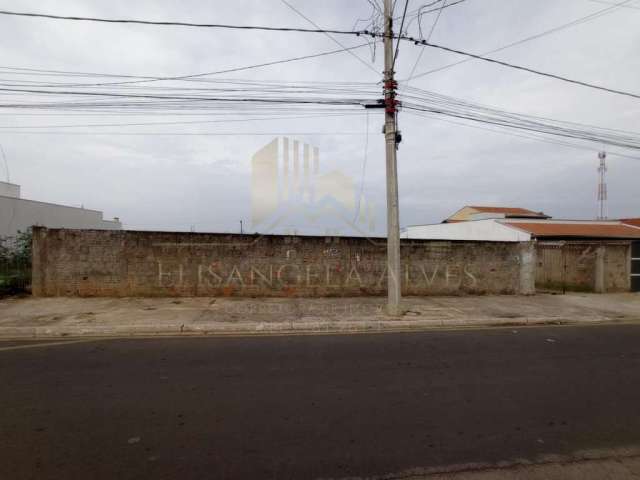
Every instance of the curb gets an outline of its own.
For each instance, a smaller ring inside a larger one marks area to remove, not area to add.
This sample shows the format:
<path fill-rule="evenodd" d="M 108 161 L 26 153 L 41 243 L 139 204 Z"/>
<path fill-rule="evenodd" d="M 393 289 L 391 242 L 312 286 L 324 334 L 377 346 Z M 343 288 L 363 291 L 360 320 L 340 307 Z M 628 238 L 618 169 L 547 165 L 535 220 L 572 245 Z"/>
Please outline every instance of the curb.
<path fill-rule="evenodd" d="M 633 323 L 640 322 L 640 318 L 623 318 L 593 317 L 577 320 L 549 317 L 514 318 L 487 318 L 472 320 L 433 319 L 415 320 L 381 318 L 377 320 L 317 320 L 305 321 L 226 323 L 221 322 L 197 324 L 169 324 L 160 326 L 156 324 L 100 326 L 20 327 L 0 327 L 0 339 L 35 339 L 103 337 L 196 336 L 238 335 L 247 336 L 255 336 L 279 334 L 324 334 L 400 332 L 459 328 L 514 327 L 554 325 L 587 325 Z"/>

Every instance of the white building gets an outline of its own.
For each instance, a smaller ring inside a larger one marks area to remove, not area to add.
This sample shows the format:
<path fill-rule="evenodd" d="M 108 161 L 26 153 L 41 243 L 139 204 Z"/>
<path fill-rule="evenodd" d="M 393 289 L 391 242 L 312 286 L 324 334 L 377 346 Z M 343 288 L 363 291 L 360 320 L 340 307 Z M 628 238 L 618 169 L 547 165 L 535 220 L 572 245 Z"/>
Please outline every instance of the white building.
<path fill-rule="evenodd" d="M 629 225 L 617 220 L 592 221 L 585 220 L 519 219 L 492 219 L 461 221 L 454 223 L 445 223 L 410 226 L 402 230 L 401 237 L 409 239 L 424 239 L 439 240 L 520 242 L 534 240 L 605 240 L 635 240 L 640 239 L 640 227 Z"/>
<path fill-rule="evenodd" d="M 531 241 L 531 234 L 522 230 L 506 225 L 495 219 L 487 219 L 485 220 L 479 220 L 463 221 L 456 223 L 447 223 L 420 225 L 409 226 L 404 229 L 401 234 L 401 238 L 416 239 L 447 240 L 472 241 L 487 241 L 516 242 Z"/>
<path fill-rule="evenodd" d="M 0 181 L 0 238 L 15 236 L 19 231 L 23 232 L 33 226 L 43 226 L 53 228 L 120 230 L 122 226 L 118 219 L 110 220 L 103 219 L 103 214 L 99 211 L 25 199 L 21 198 L 19 185 Z"/>

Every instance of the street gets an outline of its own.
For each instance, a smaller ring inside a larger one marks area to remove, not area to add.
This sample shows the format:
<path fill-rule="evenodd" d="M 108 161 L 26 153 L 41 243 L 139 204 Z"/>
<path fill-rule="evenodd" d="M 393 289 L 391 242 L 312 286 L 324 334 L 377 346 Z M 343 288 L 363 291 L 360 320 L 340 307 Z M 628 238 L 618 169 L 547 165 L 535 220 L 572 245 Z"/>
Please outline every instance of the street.
<path fill-rule="evenodd" d="M 640 445 L 640 325 L 517 327 L 374 334 L 200 338 L 167 338 L 54 341 L 34 343 L 23 341 L 0 342 L 0 479 L 91 479 L 178 478 L 257 479 L 371 477 L 453 469 L 457 466 L 536 461 L 551 455 L 577 459 L 585 451 L 615 451 Z"/>

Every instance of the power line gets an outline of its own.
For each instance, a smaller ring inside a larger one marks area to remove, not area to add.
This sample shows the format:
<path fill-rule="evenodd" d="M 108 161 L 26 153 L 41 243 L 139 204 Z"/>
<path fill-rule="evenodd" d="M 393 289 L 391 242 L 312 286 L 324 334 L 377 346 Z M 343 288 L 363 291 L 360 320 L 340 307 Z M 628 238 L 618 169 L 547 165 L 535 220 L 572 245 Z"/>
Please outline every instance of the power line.
<path fill-rule="evenodd" d="M 495 108 L 435 93 L 414 88 L 410 88 L 411 95 L 403 95 L 407 100 L 403 102 L 404 108 L 415 111 L 428 112 L 433 114 L 452 117 L 514 129 L 524 130 L 547 135 L 558 136 L 622 147 L 636 150 L 640 150 L 640 133 L 617 130 L 576 123 L 500 110 Z"/>
<path fill-rule="evenodd" d="M 0 88 L 0 91 L 27 93 L 36 93 L 60 95 L 98 96 L 105 97 L 132 98 L 170 100 L 211 101 L 220 101 L 270 103 L 299 104 L 347 105 L 360 105 L 368 99 L 346 99 L 296 98 L 268 98 L 264 97 L 246 98 L 239 98 L 233 97 L 229 98 L 221 97 L 159 95 L 143 94 L 131 94 L 107 92 L 89 92 L 85 91 L 79 92 L 70 90 L 66 91 L 60 91 L 28 89 Z M 7 107 L 12 105 L 4 105 L 0 104 L 0 107 Z"/>
<path fill-rule="evenodd" d="M 307 29 L 287 27 L 246 26 L 222 24 L 200 24 L 185 22 L 161 22 L 141 20 L 119 19 L 108 19 L 92 17 L 61 16 L 0 10 L 0 14 L 61 20 L 72 20 L 117 23 L 129 23 L 155 25 L 169 25 L 231 29 L 279 31 L 311 33 L 327 33 L 357 35 L 368 35 L 375 38 L 382 38 L 386 35 L 365 30 L 359 31 L 320 29 Z M 464 51 L 399 34 L 393 36 L 394 39 L 410 41 L 417 45 L 423 45 L 480 60 L 527 72 L 586 87 L 639 99 L 640 95 L 633 93 L 597 85 L 587 82 L 573 79 L 498 60 Z"/>
<path fill-rule="evenodd" d="M 408 5 L 410 0 L 405 0 L 405 4 L 401 22 L 399 32 L 400 36 L 402 33 L 406 16 Z M 395 53 L 393 57 L 392 68 L 392 70 L 395 66 L 395 65 L 397 58 L 399 49 L 400 39 L 398 39 L 396 45 Z"/>
<path fill-rule="evenodd" d="M 10 173 L 9 166 L 5 153 L 3 146 L 0 143 L 0 152 L 2 156 L 5 168 L 7 182 L 10 183 Z M 367 130 L 367 134 L 368 136 L 368 132 Z"/>
<path fill-rule="evenodd" d="M 556 139 L 545 138 L 538 135 L 532 134 L 517 133 L 505 130 L 495 129 L 455 121 L 447 118 L 443 118 L 436 114 L 432 114 L 424 112 L 408 111 L 407 113 L 418 117 L 431 119 L 468 128 L 491 132 L 500 135 L 526 139 L 543 143 L 558 145 L 581 150 L 594 152 L 598 150 L 591 147 L 563 141 Z M 635 160 L 640 160 L 640 157 L 614 152 L 607 150 L 608 155 Z"/>
<path fill-rule="evenodd" d="M 287 63 L 314 58 L 332 55 L 340 53 L 347 52 L 367 46 L 369 44 L 362 44 L 350 47 L 344 47 L 339 49 L 301 56 L 257 64 L 209 72 L 176 76 L 156 77 L 147 77 L 137 80 L 114 82 L 93 83 L 65 85 L 66 86 L 80 87 L 89 86 L 109 86 L 133 84 L 145 83 L 161 81 L 171 81 L 191 79 L 208 76 L 230 73 Z"/>
<path fill-rule="evenodd" d="M 439 11 L 442 7 L 438 7 L 428 10 L 422 11 L 422 9 L 435 5 L 442 0 L 436 0 L 428 4 L 423 5 L 419 8 L 408 14 L 410 16 L 414 16 L 410 23 L 409 21 L 408 27 L 410 26 L 412 21 L 418 18 L 419 16 Z M 461 3 L 467 0 L 458 0 L 447 4 L 444 8 L 447 8 Z M 400 19 L 402 17 L 395 17 L 394 20 Z"/>
<path fill-rule="evenodd" d="M 378 76 L 379 72 L 368 63 L 345 47 L 344 45 L 332 36 L 331 36 L 329 32 L 322 32 L 330 39 L 344 50 L 348 52 L 361 63 L 371 70 L 373 70 Z M 287 1 L 285 0 L 281 0 L 285 5 L 312 25 L 318 29 L 321 29 L 315 22 L 306 16 Z"/>
<path fill-rule="evenodd" d="M 499 52 L 507 49 L 542 37 L 595 19 L 612 12 L 621 7 L 627 6 L 626 4 L 634 0 L 627 0 L 614 4 L 610 4 L 611 6 L 597 11 L 569 22 L 533 35 L 521 39 L 491 50 L 484 52 L 480 55 L 484 56 Z M 473 60 L 473 58 L 467 58 L 444 65 L 418 74 L 414 76 L 413 71 L 406 81 L 418 78 L 450 68 Z"/>
<path fill-rule="evenodd" d="M 239 122 L 262 121 L 268 120 L 271 121 L 283 120 L 302 119 L 324 118 L 331 117 L 359 116 L 365 113 L 358 111 L 357 112 L 341 113 L 330 113 L 322 115 L 279 116 L 275 117 L 258 117 L 235 119 L 201 120 L 187 121 L 151 122 L 123 123 L 87 124 L 41 125 L 19 126 L 0 126 L 0 129 L 23 129 L 70 128 L 92 128 L 130 126 L 147 126 L 170 125 L 195 125 L 202 124 L 225 123 Z"/>
<path fill-rule="evenodd" d="M 284 32 L 317 33 L 348 34 L 366 34 L 366 31 L 356 32 L 347 30 L 327 29 L 318 28 L 314 29 L 309 29 L 294 27 L 278 27 L 247 25 L 216 24 L 212 23 L 201 23 L 170 21 L 157 21 L 133 19 L 111 19 L 94 17 L 74 16 L 67 16 L 26 12 L 20 12 L 4 10 L 0 10 L 0 15 L 5 15 L 36 18 L 42 18 L 56 20 L 81 21 L 86 21 L 106 23 L 151 25 L 160 26 L 171 26 L 224 29 L 241 30 L 254 30 Z"/>
<path fill-rule="evenodd" d="M 551 123 L 546 123 L 528 120 L 525 116 L 518 118 L 513 114 L 504 111 L 499 115 L 483 114 L 478 112 L 459 110 L 448 108 L 432 106 L 424 106 L 412 104 L 405 104 L 404 109 L 426 112 L 492 125 L 562 137 L 571 138 L 621 147 L 640 151 L 640 137 L 626 137 L 593 130 L 578 129 Z"/>
<path fill-rule="evenodd" d="M 402 40 L 410 41 L 417 45 L 423 45 L 449 52 L 467 56 L 476 59 L 531 73 L 542 76 L 586 87 L 639 99 L 640 95 L 633 93 L 589 83 L 584 81 L 572 79 L 562 76 L 545 72 L 507 62 L 494 59 L 445 46 L 406 36 L 401 36 Z"/>
<path fill-rule="evenodd" d="M 363 158 L 362 173 L 360 185 L 360 189 L 357 201 L 357 206 L 352 223 L 356 223 L 357 220 L 360 215 L 361 206 L 361 202 L 364 190 L 364 186 L 368 156 L 369 134 L 369 110 L 366 113 L 366 123 L 365 138 Z"/>
<path fill-rule="evenodd" d="M 442 0 L 442 3 L 436 18 L 433 23 L 428 35 L 426 39 L 427 42 L 430 41 L 431 37 L 440 18 L 442 11 L 446 5 L 446 0 Z M 406 81 L 407 86 L 411 79 L 421 59 L 423 54 L 426 47 L 423 47 L 420 52 L 408 77 Z"/>
<path fill-rule="evenodd" d="M 242 87 L 233 89 L 224 88 L 225 91 L 241 91 L 248 88 L 260 87 L 260 91 L 277 92 L 283 92 L 283 88 L 300 92 L 307 91 L 314 91 L 318 93 L 345 93 L 352 92 L 373 94 L 377 93 L 376 83 L 336 82 L 305 81 L 289 82 L 228 79 L 196 79 L 190 78 L 185 80 L 210 84 L 225 84 L 238 85 Z M 221 90 L 217 88 L 202 88 L 169 86 L 149 87 L 127 86 L 129 82 L 115 82 L 91 84 L 85 83 L 51 82 L 47 83 L 29 80 L 8 80 L 0 79 L 0 81 L 18 83 L 0 83 L 0 86 L 10 87 L 57 88 L 65 87 L 72 88 L 91 86 L 98 86 L 98 87 L 115 85 L 119 88 L 130 89 L 136 89 L 180 91 L 201 91 L 208 92 Z M 38 74 L 46 74 L 42 72 L 52 72 L 56 75 L 65 75 L 76 76 L 81 72 L 72 72 L 56 70 L 44 70 L 31 68 L 26 70 Z M 120 77 L 142 79 L 171 78 L 183 78 L 186 76 L 176 77 L 142 76 L 124 75 L 110 75 L 114 77 Z M 83 72 L 82 76 L 92 76 L 101 77 L 109 74 Z M 8 67 L 0 66 L 0 69 L 10 69 L 25 70 L 21 67 Z M 20 72 L 0 72 L 0 75 L 10 73 L 24 74 Z M 204 73 L 195 75 L 208 75 Z"/>
<path fill-rule="evenodd" d="M 600 0 L 588 0 L 594 3 L 597 3 L 607 5 L 617 5 L 611 2 Z M 624 8 L 640 10 L 640 7 L 632 5 L 623 5 Z"/>
<path fill-rule="evenodd" d="M 506 114 L 511 118 L 524 118 L 536 121 L 548 121 L 566 125 L 590 128 L 596 128 L 603 131 L 630 135 L 636 137 L 640 137 L 640 132 L 618 129 L 599 127 L 577 122 L 563 121 L 547 117 L 504 111 L 491 106 L 441 94 L 413 87 L 406 87 L 407 90 L 416 94 L 416 96 L 411 96 L 410 99 L 417 99 L 420 101 L 429 100 L 432 104 L 443 105 L 451 105 L 456 107 L 474 109 L 485 112 L 502 114 Z"/>
<path fill-rule="evenodd" d="M 77 135 L 90 136 L 108 135 L 127 136 L 222 136 L 296 136 L 361 136 L 366 134 L 363 132 L 346 132 L 342 131 L 332 132 L 289 132 L 285 131 L 275 132 L 182 132 L 79 132 L 57 131 L 40 131 L 36 132 L 22 131 L 5 131 L 5 133 L 33 135 L 31 134 L 44 135 L 68 135 L 73 136 Z"/>
<path fill-rule="evenodd" d="M 635 139 L 640 138 L 640 132 L 617 129 L 598 127 L 582 123 L 559 120 L 552 118 L 506 111 L 490 106 L 465 100 L 411 87 L 408 90 L 415 93 L 414 95 L 407 95 L 403 94 L 401 98 L 407 98 L 414 101 L 417 101 L 432 107 L 445 108 L 449 108 L 459 112 L 472 112 L 481 115 L 490 115 L 500 118 L 504 118 L 510 121 L 524 121 L 536 125 L 550 124 L 564 126 L 571 128 L 594 129 L 607 134 L 613 134 L 620 135 Z"/>

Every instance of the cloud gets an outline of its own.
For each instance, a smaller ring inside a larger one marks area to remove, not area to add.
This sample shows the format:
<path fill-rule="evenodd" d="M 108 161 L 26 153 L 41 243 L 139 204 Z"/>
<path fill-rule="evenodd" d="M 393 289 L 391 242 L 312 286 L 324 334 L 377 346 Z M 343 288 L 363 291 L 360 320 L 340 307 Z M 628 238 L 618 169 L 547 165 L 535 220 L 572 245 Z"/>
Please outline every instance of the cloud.
<path fill-rule="evenodd" d="M 22 184 L 25 197 L 99 209 L 133 227 L 184 230 L 237 231 L 240 219 L 250 220 L 250 157 L 270 136 L 123 135 L 67 135 L 3 133 L 0 128 L 0 141 L 6 150 L 14 182 Z M 401 113 L 399 118 L 404 140 L 398 153 L 402 225 L 436 222 L 467 203 L 486 203 L 522 206 L 560 217 L 593 218 L 596 214 L 597 144 L 589 151 L 541 143 Z M 140 75 L 176 75 L 219 70 L 335 49 L 337 44 L 323 35 L 95 24 L 0 17 L 0 57 L 4 66 Z M 639 130 L 640 102 L 476 61 L 472 61 L 411 81 L 413 86 L 509 110 L 612 128 Z M 495 54 L 496 58 L 633 92 L 640 83 L 638 10 L 620 9 L 602 17 Z M 524 1 L 470 0 L 443 10 L 432 41 L 475 52 L 486 51 L 605 8 L 602 4 L 585 0 L 528 2 Z M 252 24 L 310 26 L 279 1 L 238 0 L 233 2 L 117 1 L 27 0 L 20 2 L 20 10 L 111 17 L 165 19 Z M 319 146 L 324 164 L 338 167 L 365 191 L 384 219 L 385 191 L 385 166 L 381 116 L 370 114 L 367 166 L 363 177 L 365 135 L 336 136 L 312 135 L 302 139 Z M 365 115 L 360 116 L 161 126 L 80 129 L 84 132 L 112 131 L 122 133 L 365 132 Z M 371 82 L 375 90 L 379 77 L 347 53 L 227 75 L 220 77 L 270 81 Z M 146 122 L 235 118 L 242 116 L 197 116 L 74 114 L 25 116 L 20 111 L 0 109 L 1 126 Z M 609 157 L 609 216 L 636 216 L 640 214 L 640 160 Z M 369 16 L 370 7 L 367 1 L 291 2 L 321 26 L 350 29 L 357 18 Z M 426 49 L 416 69 L 416 74 L 458 60 L 459 56 Z M 421 49 L 408 43 L 401 46 L 397 69 L 400 79 L 409 74 Z M 63 81 L 67 78 L 2 74 L 2 84 L 12 80 Z M 379 48 L 374 70 L 382 72 L 382 52 Z M 0 0 L 1 9 L 16 9 L 15 2 Z M 340 37 L 344 45 L 357 45 L 361 39 Z M 353 52 L 370 62 L 367 48 Z M 15 101 L 17 96 L 3 93 L 2 102 Z M 35 101 L 35 96 L 25 96 L 20 101 Z M 425 28 L 434 17 L 425 18 Z"/>

